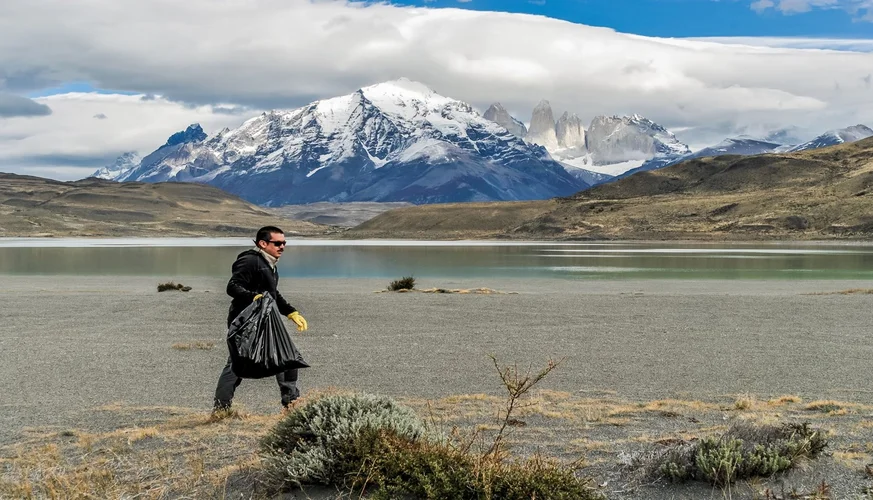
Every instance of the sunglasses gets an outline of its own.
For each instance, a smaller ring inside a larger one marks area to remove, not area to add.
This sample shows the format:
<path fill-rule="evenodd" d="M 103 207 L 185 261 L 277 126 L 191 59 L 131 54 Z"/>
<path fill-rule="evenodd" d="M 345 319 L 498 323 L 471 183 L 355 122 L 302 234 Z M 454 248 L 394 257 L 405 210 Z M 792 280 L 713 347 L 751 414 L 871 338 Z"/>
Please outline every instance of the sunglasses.
<path fill-rule="evenodd" d="M 285 246 L 287 242 L 285 241 L 268 241 L 266 242 L 272 244 L 277 247 Z"/>

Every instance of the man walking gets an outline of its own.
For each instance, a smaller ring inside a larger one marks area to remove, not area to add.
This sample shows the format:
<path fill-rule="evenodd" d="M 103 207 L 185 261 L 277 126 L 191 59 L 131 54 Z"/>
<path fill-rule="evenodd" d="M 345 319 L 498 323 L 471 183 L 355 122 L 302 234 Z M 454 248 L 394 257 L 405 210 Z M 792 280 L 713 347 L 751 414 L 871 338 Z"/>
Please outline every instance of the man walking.
<path fill-rule="evenodd" d="M 262 298 L 264 293 L 270 294 L 275 301 L 281 314 L 285 315 L 296 324 L 298 331 L 305 331 L 308 327 L 307 322 L 294 307 L 290 305 L 278 291 L 278 273 L 276 265 L 285 249 L 286 243 L 283 230 L 273 226 L 265 226 L 258 231 L 255 240 L 256 247 L 239 254 L 232 268 L 232 275 L 227 286 L 227 293 L 233 298 L 227 319 L 228 329 L 235 318 L 251 303 Z M 219 378 L 214 399 L 214 411 L 228 410 L 231 406 L 235 390 L 243 380 L 233 373 L 231 359 L 229 358 Z M 287 407 L 300 396 L 297 385 L 298 369 L 291 369 L 275 376 L 280 389 L 282 405 Z"/>

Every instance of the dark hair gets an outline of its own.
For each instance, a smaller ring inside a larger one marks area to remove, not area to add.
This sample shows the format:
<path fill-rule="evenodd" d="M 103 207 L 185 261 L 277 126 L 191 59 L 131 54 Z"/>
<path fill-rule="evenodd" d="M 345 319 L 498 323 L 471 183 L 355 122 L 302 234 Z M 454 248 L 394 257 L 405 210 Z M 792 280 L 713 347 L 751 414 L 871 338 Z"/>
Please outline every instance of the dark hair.
<path fill-rule="evenodd" d="M 255 243 L 257 244 L 258 241 L 271 241 L 271 234 L 276 233 L 284 234 L 284 231 L 277 227 L 273 226 L 266 226 L 259 229 L 256 235 Z"/>

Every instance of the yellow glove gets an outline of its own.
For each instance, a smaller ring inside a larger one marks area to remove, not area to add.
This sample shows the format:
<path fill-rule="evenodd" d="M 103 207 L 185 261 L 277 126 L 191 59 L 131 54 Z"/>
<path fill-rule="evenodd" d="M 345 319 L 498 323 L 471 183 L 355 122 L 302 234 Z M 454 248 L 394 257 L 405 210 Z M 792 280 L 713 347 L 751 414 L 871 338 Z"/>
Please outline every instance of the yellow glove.
<path fill-rule="evenodd" d="M 302 315 L 298 314 L 300 313 L 296 311 L 288 315 L 288 318 L 292 321 L 297 325 L 297 330 L 302 332 L 307 330 L 308 326 L 307 322 Z"/>
<path fill-rule="evenodd" d="M 253 298 L 253 302 L 258 300 L 262 298 L 263 298 L 263 294 L 258 294 Z"/>

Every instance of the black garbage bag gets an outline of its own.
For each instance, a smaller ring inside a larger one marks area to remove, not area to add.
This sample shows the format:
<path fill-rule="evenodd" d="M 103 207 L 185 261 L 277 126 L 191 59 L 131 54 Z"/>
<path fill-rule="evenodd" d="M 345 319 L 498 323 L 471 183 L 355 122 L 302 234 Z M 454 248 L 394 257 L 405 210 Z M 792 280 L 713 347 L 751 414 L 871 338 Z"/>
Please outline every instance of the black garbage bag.
<path fill-rule="evenodd" d="M 309 367 L 292 341 L 283 319 L 271 295 L 266 293 L 262 298 L 253 302 L 235 318 L 228 329 L 227 340 L 233 371 L 238 377 L 255 379 L 269 377 L 293 368 L 305 368 Z"/>

